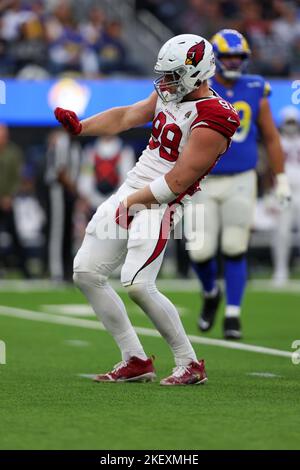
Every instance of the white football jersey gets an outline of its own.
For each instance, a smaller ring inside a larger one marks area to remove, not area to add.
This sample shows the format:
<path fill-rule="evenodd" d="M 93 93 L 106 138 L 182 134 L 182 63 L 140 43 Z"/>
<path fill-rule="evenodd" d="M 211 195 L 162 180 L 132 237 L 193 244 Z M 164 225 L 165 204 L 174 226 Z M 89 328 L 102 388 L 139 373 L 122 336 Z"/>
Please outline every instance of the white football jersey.
<path fill-rule="evenodd" d="M 200 99 L 196 101 L 187 101 L 179 103 L 170 102 L 166 104 L 158 97 L 154 118 L 152 125 L 152 134 L 148 144 L 135 166 L 128 174 L 126 183 L 131 186 L 138 189 L 143 187 L 151 182 L 155 179 L 169 172 L 175 164 L 177 159 L 187 142 L 192 129 L 196 127 L 209 127 L 221 133 L 228 138 L 229 143 L 232 136 L 239 125 L 239 119 L 236 111 L 231 104 L 224 100 L 219 95 L 212 95 L 212 96 Z"/>
<path fill-rule="evenodd" d="M 285 157 L 285 171 L 288 177 L 290 183 L 292 187 L 300 188 L 299 181 L 300 183 L 300 135 L 292 136 L 281 135 L 281 141 Z"/>

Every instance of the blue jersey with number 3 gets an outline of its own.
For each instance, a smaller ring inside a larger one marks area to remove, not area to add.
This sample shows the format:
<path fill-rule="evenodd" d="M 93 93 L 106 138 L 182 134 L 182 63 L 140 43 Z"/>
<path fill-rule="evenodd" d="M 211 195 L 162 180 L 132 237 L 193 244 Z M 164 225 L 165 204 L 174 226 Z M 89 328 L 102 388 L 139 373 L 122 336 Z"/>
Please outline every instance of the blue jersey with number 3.
<path fill-rule="evenodd" d="M 247 171 L 256 167 L 258 156 L 257 142 L 258 130 L 256 122 L 259 114 L 260 102 L 263 97 L 269 96 L 270 92 L 270 85 L 261 76 L 251 75 L 244 75 L 234 82 L 231 88 L 225 87 L 214 78 L 211 79 L 210 86 L 223 98 L 233 104 L 239 114 L 240 120 L 240 127 L 233 136 L 231 146 L 214 167 L 210 174 L 232 174 Z"/>

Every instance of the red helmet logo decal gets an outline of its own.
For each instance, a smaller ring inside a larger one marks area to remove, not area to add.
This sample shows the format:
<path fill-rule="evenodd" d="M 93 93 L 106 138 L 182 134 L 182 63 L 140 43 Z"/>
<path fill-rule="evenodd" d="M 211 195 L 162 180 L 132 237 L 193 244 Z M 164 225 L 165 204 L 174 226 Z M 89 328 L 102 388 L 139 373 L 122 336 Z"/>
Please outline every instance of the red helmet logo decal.
<path fill-rule="evenodd" d="M 185 61 L 185 65 L 190 65 L 197 66 L 202 59 L 203 59 L 205 50 L 205 42 L 203 39 L 201 42 L 196 44 L 189 49 L 187 53 L 187 57 Z"/>

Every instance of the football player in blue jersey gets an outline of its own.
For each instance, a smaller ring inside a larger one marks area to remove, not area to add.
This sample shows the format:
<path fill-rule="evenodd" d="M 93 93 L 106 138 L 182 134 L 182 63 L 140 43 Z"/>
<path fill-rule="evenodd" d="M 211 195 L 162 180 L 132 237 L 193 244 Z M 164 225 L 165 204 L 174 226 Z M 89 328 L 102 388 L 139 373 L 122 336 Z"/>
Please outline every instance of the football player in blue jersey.
<path fill-rule="evenodd" d="M 216 282 L 217 272 L 216 257 L 220 241 L 220 250 L 224 259 L 224 271 L 226 294 L 226 306 L 224 324 L 224 336 L 228 339 L 241 339 L 240 311 L 247 278 L 247 270 L 246 255 L 256 198 L 256 167 L 258 155 L 257 142 L 258 133 L 261 134 L 269 159 L 270 165 L 275 175 L 275 193 L 283 207 L 290 199 L 290 189 L 284 170 L 284 160 L 278 132 L 273 120 L 268 99 L 270 92 L 270 86 L 261 76 L 244 74 L 251 51 L 245 38 L 236 30 L 225 29 L 218 32 L 212 39 L 217 65 L 217 73 L 211 80 L 211 87 L 226 100 L 232 103 L 239 113 L 241 125 L 233 137 L 232 145 L 201 185 L 202 191 L 195 194 L 193 198 L 193 212 L 191 232 L 194 243 L 190 255 L 195 270 L 203 287 L 204 300 L 198 323 L 200 330 L 204 332 L 211 330 L 222 295 L 220 288 Z M 198 204 L 204 204 L 204 237 L 199 236 L 202 226 L 198 227 L 196 213 L 199 208 Z M 199 242 L 197 245 L 197 233 Z"/>

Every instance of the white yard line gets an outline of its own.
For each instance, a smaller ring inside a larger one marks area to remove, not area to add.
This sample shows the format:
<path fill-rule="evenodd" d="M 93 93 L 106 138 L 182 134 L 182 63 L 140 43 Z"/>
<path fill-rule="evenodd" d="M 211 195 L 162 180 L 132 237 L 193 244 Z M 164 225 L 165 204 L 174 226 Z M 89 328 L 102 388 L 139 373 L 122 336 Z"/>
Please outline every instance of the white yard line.
<path fill-rule="evenodd" d="M 251 373 L 246 373 L 247 376 L 250 376 L 264 378 L 272 378 L 270 379 L 277 378 L 283 378 L 283 376 L 267 372 L 249 372 Z M 82 373 L 80 374 L 76 374 L 76 376 L 83 378 L 90 379 L 88 380 L 93 380 L 97 373 L 91 374 L 86 373 Z"/>
<path fill-rule="evenodd" d="M 75 318 L 59 315 L 50 314 L 28 310 L 4 306 L 0 306 L 0 315 L 5 316 L 42 322 L 58 324 L 96 330 L 104 330 L 104 326 L 99 322 L 94 320 Z M 234 342 L 191 335 L 189 335 L 190 341 L 195 344 L 199 344 L 222 347 L 228 349 L 232 349 L 253 352 L 268 355 L 292 358 L 292 352 L 286 351 L 243 343 Z M 160 334 L 154 329 L 139 327 L 135 327 L 136 332 L 142 335 L 154 337 L 160 337 Z"/>
<path fill-rule="evenodd" d="M 245 374 L 249 376 L 250 376 L 266 378 L 282 378 L 283 376 L 268 372 L 252 372 Z"/>
<path fill-rule="evenodd" d="M 252 279 L 254 280 L 249 281 L 247 286 L 247 290 L 257 292 L 268 292 L 276 294 L 280 294 L 285 293 L 296 295 L 300 295 L 300 280 L 292 280 L 288 281 L 285 285 L 281 286 L 276 286 L 272 280 L 258 280 Z"/>
<path fill-rule="evenodd" d="M 68 287 L 72 286 L 72 284 L 61 282 L 52 282 L 49 280 L 0 280 L 0 292 L 39 292 L 56 291 L 60 291 L 64 290 Z"/>
<path fill-rule="evenodd" d="M 70 346 L 79 347 L 88 347 L 90 344 L 90 342 L 82 340 L 75 339 L 71 340 L 71 339 L 69 340 L 65 340 L 64 343 Z"/>
<path fill-rule="evenodd" d="M 80 317 L 94 317 L 94 313 L 92 307 L 86 304 L 52 304 L 46 305 L 40 305 L 40 309 L 44 312 L 54 314 L 60 314 L 75 317 L 79 316 Z"/>
<path fill-rule="evenodd" d="M 77 374 L 77 376 L 84 378 L 93 379 L 95 377 L 96 373 L 94 374 L 87 374 L 83 373 L 81 374 Z"/>
<path fill-rule="evenodd" d="M 86 304 L 49 304 L 45 305 L 40 305 L 39 309 L 43 312 L 54 314 L 60 314 L 75 317 L 95 317 L 94 311 L 93 311 L 92 307 Z M 145 316 L 145 314 L 141 308 L 137 305 L 131 305 L 129 314 L 133 313 L 134 314 Z M 176 305 L 176 306 L 180 316 L 184 315 L 184 314 L 188 313 L 188 308 Z"/>

